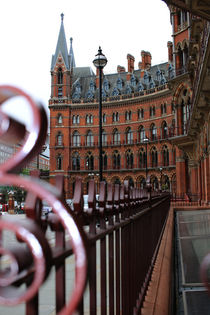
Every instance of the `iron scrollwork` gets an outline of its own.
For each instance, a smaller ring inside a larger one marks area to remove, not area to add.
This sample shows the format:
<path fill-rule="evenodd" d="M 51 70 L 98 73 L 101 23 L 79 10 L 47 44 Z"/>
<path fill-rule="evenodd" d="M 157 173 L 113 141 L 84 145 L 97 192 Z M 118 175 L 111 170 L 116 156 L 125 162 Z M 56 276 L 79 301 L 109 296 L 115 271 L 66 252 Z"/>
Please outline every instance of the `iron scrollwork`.
<path fill-rule="evenodd" d="M 79 226 L 77 218 L 71 209 L 66 205 L 62 192 L 62 184 L 57 188 L 33 176 L 19 176 L 17 173 L 23 166 L 34 158 L 40 151 L 45 142 L 47 131 L 47 115 L 45 109 L 40 103 L 36 103 L 33 99 L 21 90 L 11 86 L 0 86 L 0 106 L 6 101 L 19 96 L 23 97 L 27 102 L 30 107 L 32 114 L 32 121 L 29 131 L 23 124 L 6 114 L 0 109 L 0 140 L 6 141 L 7 144 L 16 142 L 21 143 L 18 151 L 2 165 L 0 165 L 0 185 L 20 187 L 28 192 L 26 215 L 26 220 L 17 220 L 17 216 L 13 219 L 6 215 L 0 219 L 0 257 L 7 256 L 10 260 L 10 266 L 0 272 L 0 304 L 5 305 L 16 305 L 23 302 L 28 302 L 37 294 L 40 287 L 47 277 L 52 267 L 55 263 L 54 250 L 49 243 L 45 234 L 46 224 L 50 223 L 54 228 L 54 230 L 61 230 L 65 232 L 69 235 L 70 242 L 69 246 L 75 255 L 75 286 L 69 302 L 59 310 L 59 314 L 72 314 L 77 307 L 85 287 L 87 267 L 86 238 L 82 228 Z M 4 248 L 3 232 L 6 230 L 13 232 L 17 239 L 17 247 L 9 249 Z M 40 206 L 41 200 L 45 200 L 52 209 L 52 213 L 49 217 L 49 222 L 42 220 Z M 16 288 L 22 284 L 25 284 L 23 291 Z M 65 244 L 60 252 L 65 249 Z"/>

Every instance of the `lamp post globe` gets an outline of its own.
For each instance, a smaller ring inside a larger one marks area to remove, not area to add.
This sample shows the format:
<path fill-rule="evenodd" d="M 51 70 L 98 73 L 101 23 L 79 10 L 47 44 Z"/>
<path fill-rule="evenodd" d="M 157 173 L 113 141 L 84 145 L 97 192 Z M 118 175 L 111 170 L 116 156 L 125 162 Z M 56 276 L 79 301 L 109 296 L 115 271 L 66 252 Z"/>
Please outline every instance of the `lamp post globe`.
<path fill-rule="evenodd" d="M 93 61 L 94 66 L 99 70 L 99 181 L 101 181 L 103 180 L 103 176 L 102 171 L 103 173 L 102 167 L 103 169 L 102 160 L 102 69 L 106 66 L 107 62 L 107 59 L 103 53 L 101 48 L 99 45 L 98 53 Z"/>

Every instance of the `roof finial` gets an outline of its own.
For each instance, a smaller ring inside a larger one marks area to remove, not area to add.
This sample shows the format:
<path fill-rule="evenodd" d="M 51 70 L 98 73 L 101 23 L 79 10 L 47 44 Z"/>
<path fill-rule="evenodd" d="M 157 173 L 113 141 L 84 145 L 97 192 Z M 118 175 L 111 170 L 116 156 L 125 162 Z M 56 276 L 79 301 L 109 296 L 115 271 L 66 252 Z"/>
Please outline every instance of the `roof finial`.
<path fill-rule="evenodd" d="M 63 22 L 64 16 L 63 12 L 62 14 L 61 12 L 61 22 Z"/>
<path fill-rule="evenodd" d="M 70 44 L 72 44 L 73 38 L 71 36 L 70 40 Z"/>

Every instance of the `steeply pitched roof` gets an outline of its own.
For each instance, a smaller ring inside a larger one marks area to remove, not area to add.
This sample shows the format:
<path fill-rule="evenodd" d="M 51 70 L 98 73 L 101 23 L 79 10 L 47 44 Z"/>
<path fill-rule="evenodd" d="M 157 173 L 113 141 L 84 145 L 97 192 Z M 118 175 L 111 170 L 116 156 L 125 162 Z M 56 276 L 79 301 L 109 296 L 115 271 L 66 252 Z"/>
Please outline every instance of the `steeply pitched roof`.
<path fill-rule="evenodd" d="M 76 67 L 74 55 L 72 43 L 73 39 L 71 36 L 70 41 L 70 48 L 69 55 L 70 59 L 69 57 L 70 61 L 70 68 L 72 68 Z"/>
<path fill-rule="evenodd" d="M 63 20 L 64 14 L 61 14 L 61 24 L 58 39 L 55 53 L 52 57 L 51 71 L 52 70 L 53 70 L 55 66 L 57 58 L 60 52 L 62 56 L 65 63 L 67 69 L 70 69 L 68 54 L 68 52 L 65 33 L 63 22 Z"/>

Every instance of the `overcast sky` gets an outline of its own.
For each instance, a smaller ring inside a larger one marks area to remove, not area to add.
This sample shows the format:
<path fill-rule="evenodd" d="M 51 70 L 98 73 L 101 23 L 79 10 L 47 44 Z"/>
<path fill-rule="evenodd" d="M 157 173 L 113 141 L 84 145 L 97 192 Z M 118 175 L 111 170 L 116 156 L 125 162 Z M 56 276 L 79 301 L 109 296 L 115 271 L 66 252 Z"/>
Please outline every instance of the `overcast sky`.
<path fill-rule="evenodd" d="M 100 44 L 108 60 L 108 64 L 104 70 L 105 73 L 112 73 L 116 71 L 118 65 L 125 66 L 127 71 L 127 52 L 135 56 L 135 68 L 137 68 L 141 50 L 146 50 L 152 52 L 152 65 L 167 61 L 168 56 L 167 49 L 167 41 L 171 40 L 171 31 L 170 16 L 168 8 L 162 0 L 108 0 L 104 1 L 96 0 L 38 0 L 34 1 L 28 0 L 8 0 L 2 2 L 0 13 L 1 45 L 0 54 L 0 84 L 9 84 L 17 86 L 43 102 L 47 108 L 50 95 L 50 72 L 51 58 L 55 51 L 61 21 L 60 14 L 64 12 L 64 24 L 68 47 L 69 49 L 69 38 L 73 36 L 73 44 L 76 66 L 90 66 L 95 70 L 92 62 Z"/>

